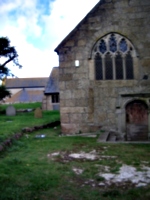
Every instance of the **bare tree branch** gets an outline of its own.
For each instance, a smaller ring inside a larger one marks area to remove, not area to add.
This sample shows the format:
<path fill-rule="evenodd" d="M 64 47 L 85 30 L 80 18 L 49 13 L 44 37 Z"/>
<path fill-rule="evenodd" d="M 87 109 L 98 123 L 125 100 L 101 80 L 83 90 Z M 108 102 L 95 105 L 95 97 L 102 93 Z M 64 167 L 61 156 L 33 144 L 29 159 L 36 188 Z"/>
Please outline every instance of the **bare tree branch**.
<path fill-rule="evenodd" d="M 13 60 L 16 56 L 15 55 L 10 58 L 5 62 L 1 65 L 3 67 L 8 63 Z"/>

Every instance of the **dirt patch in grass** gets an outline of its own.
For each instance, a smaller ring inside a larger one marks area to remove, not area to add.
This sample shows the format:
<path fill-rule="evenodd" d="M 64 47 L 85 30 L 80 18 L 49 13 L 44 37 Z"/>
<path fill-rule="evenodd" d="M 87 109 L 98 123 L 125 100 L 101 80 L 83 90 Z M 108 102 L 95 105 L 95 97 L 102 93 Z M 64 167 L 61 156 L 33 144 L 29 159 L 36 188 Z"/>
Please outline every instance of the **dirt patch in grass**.
<path fill-rule="evenodd" d="M 112 173 L 112 169 L 108 166 L 103 166 L 105 165 L 99 166 L 101 165 L 97 166 L 97 172 L 94 179 L 88 179 L 86 180 L 78 177 L 77 182 L 81 183 L 81 187 L 88 185 L 92 187 L 100 187 L 105 188 L 112 187 L 116 187 L 116 186 L 123 189 L 135 187 L 140 187 L 147 186 L 150 182 L 150 167 L 147 166 L 141 162 L 140 171 L 139 171 L 134 167 L 129 165 L 123 164 L 119 164 L 114 171 L 114 173 Z M 55 162 L 67 163 L 75 161 L 80 162 L 85 162 L 90 161 L 92 162 L 106 160 L 118 160 L 117 156 L 111 156 L 103 155 L 99 152 L 95 150 L 93 150 L 89 152 L 89 153 L 81 151 L 77 153 L 67 151 L 65 152 L 54 152 L 52 153 L 47 155 L 48 158 L 57 161 Z M 79 176 L 83 174 L 86 169 L 84 169 L 84 166 L 80 168 L 81 167 L 72 166 L 72 170 L 75 174 Z M 101 166 L 103 169 L 104 170 L 101 170 Z"/>

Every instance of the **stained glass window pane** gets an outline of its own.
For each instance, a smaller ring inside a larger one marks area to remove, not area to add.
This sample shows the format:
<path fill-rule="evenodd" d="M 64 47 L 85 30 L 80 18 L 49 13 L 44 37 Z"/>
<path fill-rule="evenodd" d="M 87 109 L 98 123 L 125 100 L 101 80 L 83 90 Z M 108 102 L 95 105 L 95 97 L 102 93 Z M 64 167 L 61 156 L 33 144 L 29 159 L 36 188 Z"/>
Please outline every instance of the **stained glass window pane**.
<path fill-rule="evenodd" d="M 105 74 L 106 72 L 105 76 L 106 80 L 110 80 L 113 79 L 113 72 L 112 59 L 110 55 L 108 53 L 105 58 Z"/>
<path fill-rule="evenodd" d="M 133 59 L 130 54 L 130 52 L 129 52 L 126 57 L 126 79 L 133 79 L 134 78 L 133 73 Z"/>
<path fill-rule="evenodd" d="M 126 39 L 122 39 L 120 42 L 119 47 L 120 51 L 125 52 L 127 51 L 127 44 L 125 40 Z"/>
<path fill-rule="evenodd" d="M 104 40 L 101 40 L 99 47 L 99 51 L 104 54 L 106 51 L 107 50 L 106 45 Z"/>
<path fill-rule="evenodd" d="M 109 40 L 109 47 L 110 51 L 114 53 L 115 52 L 117 51 L 117 44 L 114 34 L 112 34 Z"/>
<path fill-rule="evenodd" d="M 116 79 L 123 79 L 123 61 L 121 55 L 119 55 L 121 54 L 117 55 L 115 59 L 116 73 Z"/>
<path fill-rule="evenodd" d="M 103 78 L 102 62 L 102 59 L 100 55 L 98 54 L 96 54 L 95 59 L 95 72 L 96 80 L 102 80 Z"/>

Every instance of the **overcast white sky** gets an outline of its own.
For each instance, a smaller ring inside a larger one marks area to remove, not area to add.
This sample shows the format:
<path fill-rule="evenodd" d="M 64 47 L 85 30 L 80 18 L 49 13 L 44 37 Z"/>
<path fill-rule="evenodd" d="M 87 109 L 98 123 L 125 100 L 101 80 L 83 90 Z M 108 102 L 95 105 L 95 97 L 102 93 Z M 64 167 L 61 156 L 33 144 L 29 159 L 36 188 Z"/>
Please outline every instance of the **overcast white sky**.
<path fill-rule="evenodd" d="M 19 61 L 23 68 L 19 69 L 16 67 L 9 64 L 9 66 L 12 70 L 15 75 L 20 78 L 25 77 L 48 77 L 51 71 L 52 67 L 58 66 L 58 57 L 54 50 L 57 46 L 69 33 L 84 17 L 95 5 L 99 0 L 0 0 L 0 37 L 7 36 L 10 40 L 12 46 L 15 46 L 17 51 L 19 55 Z"/>

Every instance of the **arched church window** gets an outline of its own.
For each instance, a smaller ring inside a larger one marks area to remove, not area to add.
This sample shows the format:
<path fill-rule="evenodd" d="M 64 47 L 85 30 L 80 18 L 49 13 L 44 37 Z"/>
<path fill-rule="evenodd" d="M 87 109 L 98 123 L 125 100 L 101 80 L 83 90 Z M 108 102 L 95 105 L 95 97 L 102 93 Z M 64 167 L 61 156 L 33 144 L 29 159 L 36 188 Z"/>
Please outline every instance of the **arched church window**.
<path fill-rule="evenodd" d="M 112 33 L 105 36 L 98 41 L 94 47 L 95 69 L 95 76 L 96 80 L 115 80 L 132 79 L 134 78 L 133 65 L 133 46 L 129 40 L 121 35 L 120 35 L 116 33 Z"/>

